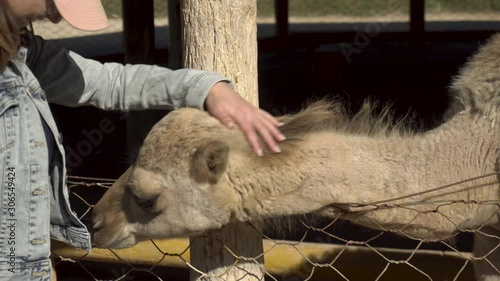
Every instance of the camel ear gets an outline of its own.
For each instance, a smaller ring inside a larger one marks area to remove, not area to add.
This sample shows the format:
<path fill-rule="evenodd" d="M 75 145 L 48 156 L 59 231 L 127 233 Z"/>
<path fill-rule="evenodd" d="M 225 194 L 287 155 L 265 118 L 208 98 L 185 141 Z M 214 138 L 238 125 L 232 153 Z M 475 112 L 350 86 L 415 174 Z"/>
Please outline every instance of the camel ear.
<path fill-rule="evenodd" d="M 211 141 L 198 148 L 192 157 L 190 171 L 191 175 L 198 183 L 205 183 L 216 184 L 226 169 L 229 150 L 229 146 L 227 143 L 220 141 Z"/>

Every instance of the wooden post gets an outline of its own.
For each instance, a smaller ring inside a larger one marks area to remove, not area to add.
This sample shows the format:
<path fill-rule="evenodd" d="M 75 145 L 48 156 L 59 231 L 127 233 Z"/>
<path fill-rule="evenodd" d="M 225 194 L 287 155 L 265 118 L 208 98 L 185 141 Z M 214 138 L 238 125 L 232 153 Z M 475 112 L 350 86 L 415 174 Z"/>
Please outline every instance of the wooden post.
<path fill-rule="evenodd" d="M 153 0 L 122 0 L 123 18 L 123 41 L 125 57 L 123 63 L 140 64 L 152 64 L 156 61 L 154 55 L 155 51 L 154 9 L 154 5 Z M 153 125 L 157 123 L 167 112 L 163 110 L 151 110 L 147 111 L 130 111 L 126 120 L 127 148 L 127 152 L 132 152 L 137 151 Z"/>
<path fill-rule="evenodd" d="M 424 47 L 425 43 L 425 0 L 411 0 L 410 15 L 410 44 L 413 50 L 420 50 Z"/>
<path fill-rule="evenodd" d="M 149 0 L 122 0 L 123 18 L 123 28 L 125 60 L 126 63 L 154 63 L 155 38 L 154 37 L 154 10 L 153 1 Z"/>
<path fill-rule="evenodd" d="M 168 13 L 169 35 L 168 50 L 169 48 L 168 57 L 168 67 L 171 69 L 177 69 L 182 68 L 182 35 L 180 13 L 180 0 L 168 0 Z"/>
<path fill-rule="evenodd" d="M 243 97 L 254 105 L 258 105 L 257 70 L 257 42 L 256 19 L 257 8 L 255 0 L 183 0 L 181 6 L 181 13 L 183 33 L 183 63 L 184 67 L 214 71 L 227 76 L 234 82 L 235 89 L 240 92 Z M 264 280 L 262 234 L 251 226 L 246 224 L 228 225 L 220 231 L 211 231 L 200 237 L 192 237 L 190 251 L 192 265 L 204 274 L 191 270 L 191 280 L 197 280 L 201 275 L 203 280 Z M 243 260 L 237 257 L 246 257 Z"/>
<path fill-rule="evenodd" d="M 274 0 L 275 4 L 275 8 L 276 30 L 276 36 L 280 37 L 281 36 L 285 36 L 289 35 L 289 1 L 287 0 Z"/>
<path fill-rule="evenodd" d="M 235 87 L 246 100 L 257 106 L 258 102 L 257 71 L 257 51 L 256 0 L 183 0 L 181 7 L 181 16 L 183 32 L 183 63 L 185 67 L 214 71 L 227 76 L 233 80 Z"/>

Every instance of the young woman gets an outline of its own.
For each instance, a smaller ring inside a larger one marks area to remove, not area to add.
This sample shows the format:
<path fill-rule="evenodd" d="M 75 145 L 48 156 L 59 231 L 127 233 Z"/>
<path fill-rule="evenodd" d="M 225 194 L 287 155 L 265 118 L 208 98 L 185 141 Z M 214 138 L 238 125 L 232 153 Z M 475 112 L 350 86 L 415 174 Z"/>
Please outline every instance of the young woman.
<path fill-rule="evenodd" d="M 98 30 L 107 27 L 107 19 L 100 0 L 0 0 L 0 215 L 0 279 L 17 280 L 51 280 L 50 255 L 50 238 L 63 241 L 76 247 L 90 250 L 90 235 L 85 227 L 77 218 L 69 205 L 66 181 L 65 155 L 58 130 L 48 106 L 49 102 L 69 106 L 92 105 L 106 110 L 159 109 L 173 109 L 186 106 L 204 109 L 228 126 L 238 126 L 246 135 L 253 150 L 258 154 L 263 154 L 259 142 L 259 136 L 273 153 L 279 152 L 278 142 L 284 139 L 277 127 L 281 124 L 269 114 L 247 103 L 230 88 L 228 79 L 215 73 L 190 69 L 172 70 L 155 66 L 142 65 L 102 64 L 57 47 L 50 42 L 26 32 L 25 28 L 32 20 L 45 17 L 56 23 L 63 18 L 76 28 L 87 30 Z"/>

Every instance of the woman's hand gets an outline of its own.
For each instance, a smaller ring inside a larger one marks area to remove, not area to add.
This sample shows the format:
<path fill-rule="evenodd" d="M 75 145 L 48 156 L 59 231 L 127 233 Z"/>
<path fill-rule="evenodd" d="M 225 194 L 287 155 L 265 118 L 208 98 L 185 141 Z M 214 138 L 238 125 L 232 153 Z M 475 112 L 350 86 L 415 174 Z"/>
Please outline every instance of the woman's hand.
<path fill-rule="evenodd" d="M 282 124 L 270 114 L 252 105 L 239 96 L 235 91 L 230 88 L 226 82 L 219 82 L 211 88 L 205 102 L 205 106 L 208 112 L 226 126 L 230 128 L 237 126 L 244 132 L 253 150 L 257 155 L 262 156 L 263 154 L 259 139 L 259 136 L 273 153 L 278 153 L 281 151 L 277 143 L 286 139 L 277 128 Z"/>

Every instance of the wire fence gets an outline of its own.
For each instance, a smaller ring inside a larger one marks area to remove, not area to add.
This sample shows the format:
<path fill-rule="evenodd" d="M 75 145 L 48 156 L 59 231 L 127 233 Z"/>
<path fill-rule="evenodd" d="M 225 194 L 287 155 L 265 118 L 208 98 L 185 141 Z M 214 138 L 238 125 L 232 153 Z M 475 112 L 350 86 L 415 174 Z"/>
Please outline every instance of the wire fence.
<path fill-rule="evenodd" d="M 500 277 L 500 230 L 488 226 L 500 212 L 500 200 L 481 201 L 459 200 L 442 201 L 432 206 L 419 206 L 415 203 L 405 204 L 391 204 L 388 200 L 369 205 L 374 208 L 369 212 L 393 208 L 418 210 L 420 214 L 431 212 L 447 216 L 440 209 L 452 205 L 488 205 L 497 209 L 495 215 L 474 228 L 462 229 L 451 239 L 434 242 L 415 238 L 405 235 L 404 226 L 397 228 L 386 228 L 380 225 L 378 230 L 367 229 L 350 224 L 340 219 L 342 213 L 333 219 L 315 221 L 301 220 L 294 233 L 285 240 L 254 228 L 259 231 L 264 239 L 264 254 L 254 257 L 242 257 L 226 246 L 226 250 L 235 258 L 234 268 L 245 262 L 259 263 L 260 257 L 265 256 L 265 266 L 263 273 L 267 280 L 293 281 L 300 280 L 402 280 L 473 280 L 472 262 L 480 263 Z M 87 251 L 73 249 L 56 242 L 52 252 L 56 259 L 56 270 L 63 269 L 69 264 L 78 264 L 85 273 L 72 276 L 67 280 L 187 280 L 170 276 L 175 269 L 194 270 L 201 276 L 197 280 L 201 280 L 208 275 L 190 264 L 189 250 L 190 245 L 187 239 L 145 241 L 129 249 L 94 249 L 90 255 Z M 68 182 L 72 202 L 83 222 L 89 221 L 92 209 L 101 196 L 112 184 L 115 180 L 78 177 L 70 177 Z M 487 241 L 488 248 L 475 257 L 471 253 L 472 234 L 477 240 Z M 499 172 L 481 176 L 495 183 L 488 186 L 498 189 Z M 438 190 L 446 193 L 446 185 Z M 414 217 L 407 222 L 410 226 Z M 360 207 L 357 203 L 352 207 Z M 111 264 L 119 264 L 112 268 Z M 435 192 L 437 188 L 428 191 Z"/>

